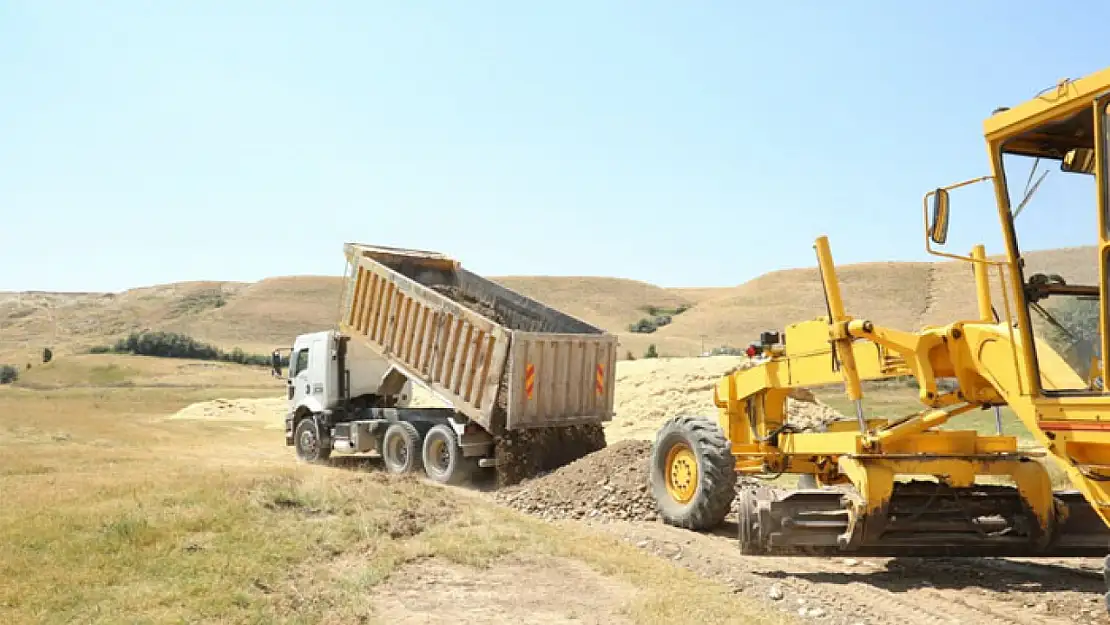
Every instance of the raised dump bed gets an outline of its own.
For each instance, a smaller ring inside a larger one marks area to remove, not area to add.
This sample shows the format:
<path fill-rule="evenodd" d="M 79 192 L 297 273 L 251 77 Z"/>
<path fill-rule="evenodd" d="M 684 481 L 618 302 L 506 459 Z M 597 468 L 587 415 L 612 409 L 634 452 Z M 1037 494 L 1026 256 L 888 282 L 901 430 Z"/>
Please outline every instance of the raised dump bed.
<path fill-rule="evenodd" d="M 412 380 L 424 384 L 451 403 L 453 407 L 495 435 L 508 430 L 599 423 L 613 417 L 616 336 L 466 270 L 457 261 L 438 253 L 350 243 L 345 245 L 348 266 L 340 330 L 360 340 Z"/>

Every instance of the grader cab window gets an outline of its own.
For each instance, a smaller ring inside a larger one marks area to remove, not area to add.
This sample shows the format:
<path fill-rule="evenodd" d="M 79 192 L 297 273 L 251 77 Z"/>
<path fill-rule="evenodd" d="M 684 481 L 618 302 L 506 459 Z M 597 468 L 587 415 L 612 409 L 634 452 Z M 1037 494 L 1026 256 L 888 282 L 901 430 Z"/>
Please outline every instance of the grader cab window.
<path fill-rule="evenodd" d="M 1045 124 L 1016 137 L 1003 145 L 1002 162 L 1016 244 L 1021 257 L 1028 317 L 1035 337 L 1034 350 L 1043 388 L 1048 391 L 1077 391 L 1097 389 L 1100 384 L 1093 366 L 1100 354 L 1099 315 L 1100 308 L 1097 246 L 1099 242 L 1097 180 L 1093 175 L 1094 151 L 1094 120 L 1090 109 L 1084 109 L 1066 120 Z"/>

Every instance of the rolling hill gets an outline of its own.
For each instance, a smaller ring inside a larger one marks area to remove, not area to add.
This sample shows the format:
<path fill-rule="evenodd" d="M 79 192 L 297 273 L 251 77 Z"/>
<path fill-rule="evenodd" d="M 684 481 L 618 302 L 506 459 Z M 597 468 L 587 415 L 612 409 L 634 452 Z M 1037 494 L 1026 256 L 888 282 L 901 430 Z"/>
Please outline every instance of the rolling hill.
<path fill-rule="evenodd" d="M 56 354 L 81 352 L 137 330 L 152 329 L 181 332 L 227 349 L 238 347 L 261 354 L 288 344 L 295 334 L 329 327 L 337 315 L 342 283 L 338 276 L 273 277 L 254 283 L 224 282 L 189 282 L 137 288 L 119 293 L 0 293 L 0 362 L 37 362 L 43 346 L 52 346 Z M 761 332 L 824 314 L 825 306 L 817 268 L 774 271 L 734 287 L 666 288 L 632 280 L 600 277 L 515 276 L 492 278 L 502 284 L 620 335 L 621 351 L 639 357 L 653 342 L 661 355 L 688 356 L 719 345 L 745 346 Z M 848 312 L 882 324 L 907 329 L 976 315 L 971 267 L 963 262 L 945 262 L 881 262 L 844 265 L 838 269 Z M 1029 253 L 1026 272 L 1058 272 L 1073 282 L 1093 283 L 1098 277 L 1093 248 L 1071 248 Z M 647 315 L 646 307 L 689 308 L 652 334 L 628 333 L 628 326 Z M 1002 299 L 994 275 L 996 306 L 1001 312 Z"/>

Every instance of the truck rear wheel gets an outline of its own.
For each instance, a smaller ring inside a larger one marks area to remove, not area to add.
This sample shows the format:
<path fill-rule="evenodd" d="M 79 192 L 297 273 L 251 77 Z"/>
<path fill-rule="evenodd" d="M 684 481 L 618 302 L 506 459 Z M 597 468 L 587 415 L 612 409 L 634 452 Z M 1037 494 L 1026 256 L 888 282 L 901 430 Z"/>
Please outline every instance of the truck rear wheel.
<path fill-rule="evenodd" d="M 426 435 L 423 444 L 423 461 L 426 474 L 434 481 L 445 484 L 457 485 L 465 482 L 470 478 L 477 466 L 476 459 L 464 457 L 457 434 L 451 426 L 446 424 L 440 424 L 431 428 Z"/>
<path fill-rule="evenodd" d="M 735 494 L 736 479 L 735 464 L 729 443 L 716 423 L 704 417 L 681 416 L 670 419 L 660 430 L 651 450 L 650 487 L 661 517 L 667 524 L 694 530 L 705 530 L 719 525 L 728 513 Z"/>
<path fill-rule="evenodd" d="M 388 427 L 383 437 L 381 453 L 387 470 L 392 473 L 407 473 L 419 470 L 421 466 L 421 440 L 419 432 L 410 422 L 395 422 Z"/>
<path fill-rule="evenodd" d="M 313 417 L 309 416 L 301 419 L 297 424 L 294 434 L 294 444 L 298 458 L 306 462 L 319 463 L 327 460 L 332 450 L 330 437 L 322 435 L 320 428 Z"/>

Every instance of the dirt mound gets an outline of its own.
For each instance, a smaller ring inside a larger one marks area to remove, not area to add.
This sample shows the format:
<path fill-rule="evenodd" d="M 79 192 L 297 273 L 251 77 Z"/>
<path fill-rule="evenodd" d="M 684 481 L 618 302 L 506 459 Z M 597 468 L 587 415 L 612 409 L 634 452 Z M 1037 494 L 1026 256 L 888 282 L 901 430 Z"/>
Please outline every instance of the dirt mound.
<path fill-rule="evenodd" d="M 812 427 L 845 417 L 829 406 L 812 397 L 812 393 L 808 393 L 812 400 L 787 397 L 787 410 L 788 420 L 791 424 L 801 427 Z"/>
<path fill-rule="evenodd" d="M 546 519 L 566 519 L 602 518 L 628 520 L 652 520 L 656 518 L 655 505 L 648 488 L 648 473 L 651 442 L 624 439 L 548 474 L 496 492 L 495 499 L 515 509 Z"/>
<path fill-rule="evenodd" d="M 242 422 L 262 422 L 267 429 L 284 429 L 284 416 L 287 401 L 283 398 L 236 398 L 234 399 L 216 399 L 192 404 L 167 417 L 171 420 L 192 420 Z"/>
<path fill-rule="evenodd" d="M 524 480 L 542 475 L 549 471 L 566 465 L 605 448 L 606 444 L 604 429 L 598 424 L 582 424 L 568 427 L 545 427 L 510 431 L 495 437 L 495 453 L 497 464 L 497 483 L 499 487 L 513 486 Z"/>
<path fill-rule="evenodd" d="M 713 403 L 714 388 L 721 378 L 734 371 L 748 368 L 750 364 L 746 357 L 728 356 L 716 356 L 704 358 L 652 359 L 618 362 L 616 373 L 615 418 L 605 426 L 607 438 L 610 442 L 625 439 L 652 440 L 658 430 L 667 419 L 680 415 L 698 415 L 715 418 L 718 410 Z M 787 401 L 787 409 L 791 423 L 802 428 L 841 417 L 836 411 L 820 401 L 808 389 L 794 389 Z"/>

